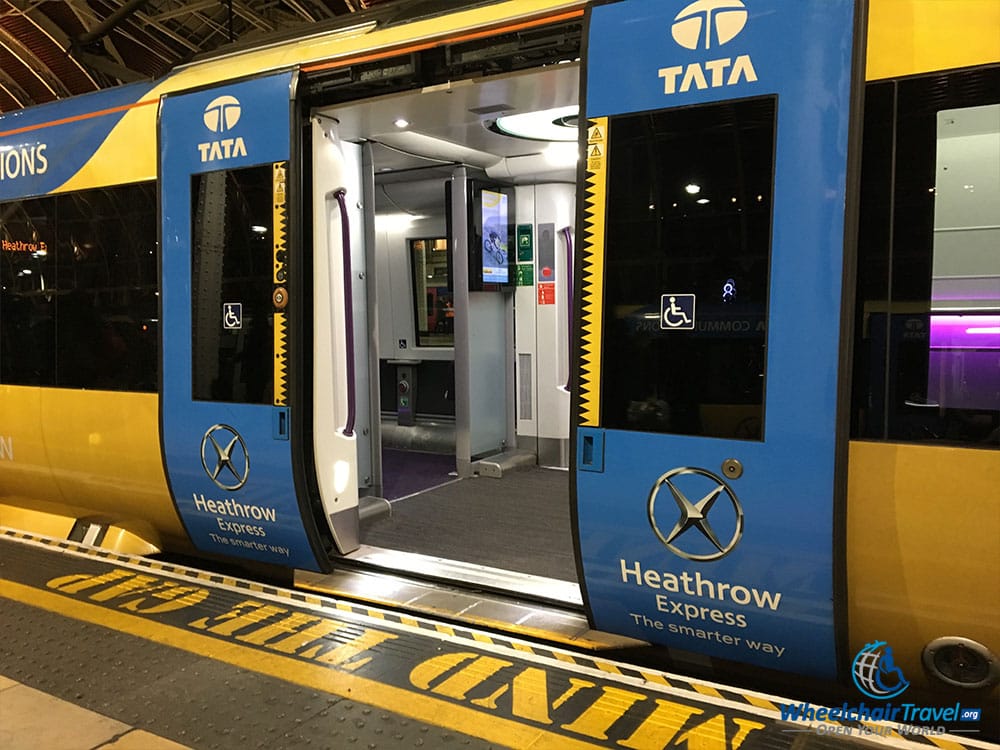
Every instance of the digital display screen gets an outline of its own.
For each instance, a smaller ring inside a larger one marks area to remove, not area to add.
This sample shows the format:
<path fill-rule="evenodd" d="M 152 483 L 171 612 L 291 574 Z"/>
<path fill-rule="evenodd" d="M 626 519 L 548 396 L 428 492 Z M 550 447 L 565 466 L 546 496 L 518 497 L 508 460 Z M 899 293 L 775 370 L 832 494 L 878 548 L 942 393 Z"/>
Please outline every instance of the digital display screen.
<path fill-rule="evenodd" d="M 509 244 L 508 227 L 508 196 L 502 193 L 484 189 L 481 194 L 482 208 L 482 283 L 508 284 L 509 280 L 508 251 Z"/>

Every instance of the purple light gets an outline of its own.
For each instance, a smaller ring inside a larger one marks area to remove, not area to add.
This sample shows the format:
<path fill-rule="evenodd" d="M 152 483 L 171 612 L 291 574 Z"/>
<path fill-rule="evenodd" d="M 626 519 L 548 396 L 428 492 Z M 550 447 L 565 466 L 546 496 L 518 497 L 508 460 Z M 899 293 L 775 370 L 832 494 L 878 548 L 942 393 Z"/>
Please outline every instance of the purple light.
<path fill-rule="evenodd" d="M 992 315 L 930 315 L 930 349 L 1000 349 L 1000 314 Z"/>

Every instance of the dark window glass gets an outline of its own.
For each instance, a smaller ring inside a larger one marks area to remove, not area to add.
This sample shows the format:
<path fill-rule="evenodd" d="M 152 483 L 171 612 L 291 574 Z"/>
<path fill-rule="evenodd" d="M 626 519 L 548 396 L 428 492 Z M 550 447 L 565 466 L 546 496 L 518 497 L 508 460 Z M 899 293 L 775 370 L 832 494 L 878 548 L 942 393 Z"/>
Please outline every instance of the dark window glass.
<path fill-rule="evenodd" d="M 859 240 L 852 437 L 905 441 L 937 441 L 980 446 L 1000 446 L 1000 210 L 1000 68 L 993 67 L 886 82 L 869 87 L 866 105 Z"/>
<path fill-rule="evenodd" d="M 54 249 L 55 199 L 44 198 L 6 203 L 0 206 L 0 321 L 0 383 L 15 385 L 53 385 L 55 381 L 55 306 L 56 284 L 52 255 Z"/>
<path fill-rule="evenodd" d="M 158 324 L 155 206 L 155 191 L 152 184 L 76 193 L 57 197 L 58 236 L 54 254 L 59 293 L 56 299 L 57 386 L 114 390 L 153 391 L 157 388 Z"/>
<path fill-rule="evenodd" d="M 610 127 L 602 392 L 602 423 L 609 428 L 758 440 L 763 436 L 765 352 L 770 250 L 775 101 L 771 97 L 611 118 Z"/>
<path fill-rule="evenodd" d="M 0 252 L 0 383 L 112 390 L 155 391 L 157 386 L 158 324 L 155 189 L 151 183 L 97 189 L 9 203 L 0 207 L 2 246 Z"/>
<path fill-rule="evenodd" d="M 410 254 L 414 304 L 416 344 L 422 347 L 448 347 L 454 345 L 454 318 L 453 291 L 451 287 L 450 256 L 446 239 L 441 238 L 408 239 Z"/>
<path fill-rule="evenodd" d="M 192 176 L 192 243 L 193 399 L 269 404 L 273 401 L 273 312 L 271 299 L 273 286 L 274 261 L 272 164 L 235 170 L 214 172 Z"/>

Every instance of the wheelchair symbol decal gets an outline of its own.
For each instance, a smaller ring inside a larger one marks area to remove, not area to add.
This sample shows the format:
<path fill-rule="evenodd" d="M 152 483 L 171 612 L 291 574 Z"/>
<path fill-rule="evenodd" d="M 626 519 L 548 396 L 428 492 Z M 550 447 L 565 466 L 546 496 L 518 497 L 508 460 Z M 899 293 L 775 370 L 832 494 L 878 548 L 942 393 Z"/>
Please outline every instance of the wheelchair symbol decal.
<path fill-rule="evenodd" d="M 694 294 L 663 294 L 661 300 L 660 328 L 666 330 L 695 330 L 695 305 L 696 299 Z"/>
<path fill-rule="evenodd" d="M 224 303 L 223 316 L 223 323 L 225 329 L 233 330 L 242 328 L 242 303 Z"/>

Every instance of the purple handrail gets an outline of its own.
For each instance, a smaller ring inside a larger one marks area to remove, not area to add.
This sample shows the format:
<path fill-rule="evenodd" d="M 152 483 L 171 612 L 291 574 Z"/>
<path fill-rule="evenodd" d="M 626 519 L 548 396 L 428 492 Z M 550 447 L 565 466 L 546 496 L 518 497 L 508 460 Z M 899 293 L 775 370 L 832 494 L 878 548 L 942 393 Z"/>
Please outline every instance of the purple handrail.
<path fill-rule="evenodd" d="M 567 326 L 568 346 L 567 369 L 567 380 L 565 388 L 567 392 L 571 390 L 573 371 L 574 367 L 573 358 L 573 278 L 574 270 L 573 247 L 571 227 L 567 226 L 561 230 L 566 243 L 566 257 L 567 291 L 566 295 L 567 303 Z"/>
<path fill-rule="evenodd" d="M 355 365 L 352 278 L 350 235 L 349 221 L 345 198 L 347 189 L 341 188 L 335 191 L 334 195 L 340 207 L 342 236 L 344 282 L 345 329 L 348 415 L 343 434 L 347 437 L 353 436 L 356 417 Z"/>

